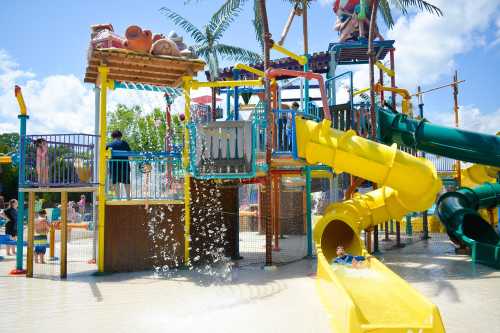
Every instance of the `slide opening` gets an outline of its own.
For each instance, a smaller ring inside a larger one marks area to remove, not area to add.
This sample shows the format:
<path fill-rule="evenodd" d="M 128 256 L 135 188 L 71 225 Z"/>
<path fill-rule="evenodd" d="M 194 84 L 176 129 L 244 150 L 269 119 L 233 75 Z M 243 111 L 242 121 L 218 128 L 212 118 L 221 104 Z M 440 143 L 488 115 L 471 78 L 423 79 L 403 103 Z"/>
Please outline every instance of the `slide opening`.
<path fill-rule="evenodd" d="M 464 235 L 474 240 L 485 243 L 493 245 L 497 245 L 500 240 L 499 236 L 491 225 L 480 216 L 478 214 L 468 213 L 464 215 L 462 228 Z"/>
<path fill-rule="evenodd" d="M 349 254 L 356 255 L 361 255 L 362 251 L 361 242 L 359 237 L 350 226 L 350 225 L 340 220 L 333 220 L 324 229 L 321 240 L 321 247 L 326 259 L 330 262 L 334 258 L 336 257 L 336 250 L 337 246 L 342 245 Z"/>

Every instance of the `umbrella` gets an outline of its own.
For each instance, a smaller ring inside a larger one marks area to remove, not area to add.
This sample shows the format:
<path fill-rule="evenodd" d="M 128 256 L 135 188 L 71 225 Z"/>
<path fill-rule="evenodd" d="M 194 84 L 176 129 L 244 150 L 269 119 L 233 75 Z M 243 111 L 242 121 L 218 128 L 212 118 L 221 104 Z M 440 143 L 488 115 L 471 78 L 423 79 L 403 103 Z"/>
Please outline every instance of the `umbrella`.
<path fill-rule="evenodd" d="M 212 96 L 208 95 L 204 95 L 206 96 L 201 96 L 193 98 L 192 97 L 192 102 L 199 104 L 211 104 L 212 100 Z M 219 98 L 216 98 L 217 103 L 223 100 Z"/>

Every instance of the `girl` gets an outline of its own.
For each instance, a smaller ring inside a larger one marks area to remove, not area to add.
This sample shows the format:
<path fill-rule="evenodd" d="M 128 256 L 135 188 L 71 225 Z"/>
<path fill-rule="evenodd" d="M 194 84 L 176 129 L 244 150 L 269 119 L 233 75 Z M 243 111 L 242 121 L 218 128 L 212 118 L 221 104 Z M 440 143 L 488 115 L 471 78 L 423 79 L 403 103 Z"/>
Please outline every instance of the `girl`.
<path fill-rule="evenodd" d="M 46 140 L 42 138 L 35 140 L 36 152 L 36 169 L 38 180 L 39 185 L 48 185 L 49 179 L 48 172 L 49 172 L 48 149 L 48 144 Z"/>
<path fill-rule="evenodd" d="M 17 214 L 18 203 L 16 199 L 11 199 L 9 202 L 9 207 L 3 211 L 2 215 L 7 221 L 5 228 L 5 234 L 10 236 L 11 240 L 17 240 Z M 6 251 L 7 256 L 14 255 L 16 254 L 16 249 L 15 245 L 6 245 Z"/>
<path fill-rule="evenodd" d="M 45 210 L 41 210 L 39 213 L 39 216 L 35 223 L 35 231 L 34 240 L 35 250 L 34 248 L 35 256 L 35 263 L 45 264 L 44 257 L 46 251 L 46 247 L 49 245 L 47 235 L 49 232 L 50 228 L 49 224 L 47 220 L 47 215 Z"/>

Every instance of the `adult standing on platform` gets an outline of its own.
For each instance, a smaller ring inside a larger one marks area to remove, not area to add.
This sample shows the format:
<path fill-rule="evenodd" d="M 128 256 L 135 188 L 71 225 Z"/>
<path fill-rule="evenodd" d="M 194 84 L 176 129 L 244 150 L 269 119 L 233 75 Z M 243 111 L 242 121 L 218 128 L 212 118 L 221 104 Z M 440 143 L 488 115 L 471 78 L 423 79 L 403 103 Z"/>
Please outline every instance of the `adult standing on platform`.
<path fill-rule="evenodd" d="M 128 157 L 119 156 L 113 158 L 114 162 L 111 164 L 110 171 L 111 176 L 112 180 L 112 184 L 111 189 L 115 192 L 117 197 L 121 198 L 120 189 L 120 184 L 124 184 L 127 199 L 130 200 L 130 166 L 128 161 Z M 129 144 L 124 140 L 122 140 L 122 133 L 118 130 L 114 130 L 111 135 L 113 141 L 106 146 L 107 149 L 110 148 L 113 150 L 122 151 L 131 151 Z"/>

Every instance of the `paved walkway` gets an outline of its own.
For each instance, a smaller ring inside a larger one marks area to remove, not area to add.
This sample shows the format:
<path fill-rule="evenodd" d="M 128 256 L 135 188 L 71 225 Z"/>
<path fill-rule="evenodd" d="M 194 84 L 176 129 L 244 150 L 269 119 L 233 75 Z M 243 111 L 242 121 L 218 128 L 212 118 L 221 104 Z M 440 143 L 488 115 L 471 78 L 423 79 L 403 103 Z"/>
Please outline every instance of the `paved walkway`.
<path fill-rule="evenodd" d="M 213 284 L 213 280 L 183 271 L 170 278 L 158 278 L 149 273 L 118 274 L 102 277 L 93 277 L 85 273 L 74 275 L 67 281 L 6 276 L 6 273 L 15 264 L 12 258 L 0 262 L 0 303 L 1 309 L 0 332 L 97 332 L 260 332 L 316 332 L 329 332 L 328 318 L 316 294 L 314 280 L 311 276 L 315 269 L 313 262 L 304 260 L 283 266 L 274 272 L 267 272 L 251 266 L 233 270 L 231 281 L 223 284 Z M 500 332 L 500 273 L 481 265 L 473 266 L 467 256 L 455 256 L 449 242 L 433 242 L 430 248 L 423 242 L 419 242 L 403 249 L 390 251 L 381 257 L 384 262 L 439 306 L 447 331 L 452 333 L 471 332 Z"/>

